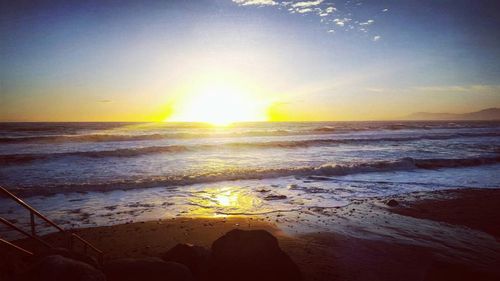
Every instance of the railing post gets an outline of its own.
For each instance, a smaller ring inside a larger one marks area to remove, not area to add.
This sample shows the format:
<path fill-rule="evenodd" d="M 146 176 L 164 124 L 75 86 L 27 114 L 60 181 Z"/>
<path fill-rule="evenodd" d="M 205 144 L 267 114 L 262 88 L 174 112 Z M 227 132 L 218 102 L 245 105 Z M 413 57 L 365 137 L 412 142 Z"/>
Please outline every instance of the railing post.
<path fill-rule="evenodd" d="M 70 251 L 73 251 L 73 235 L 72 233 L 68 233 L 68 239 L 69 237 L 68 243 L 68 247 Z"/>
<path fill-rule="evenodd" d="M 31 232 L 33 236 L 36 236 L 35 221 L 35 217 L 33 212 L 31 210 L 30 212 L 30 218 L 31 228 Z"/>

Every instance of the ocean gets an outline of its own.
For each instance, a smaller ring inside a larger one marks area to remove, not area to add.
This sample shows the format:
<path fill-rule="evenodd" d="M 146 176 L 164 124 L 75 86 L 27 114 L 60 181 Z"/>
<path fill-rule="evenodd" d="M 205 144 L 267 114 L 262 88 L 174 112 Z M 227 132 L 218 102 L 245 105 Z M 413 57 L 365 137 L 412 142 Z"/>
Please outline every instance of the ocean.
<path fill-rule="evenodd" d="M 234 124 L 225 128 L 193 123 L 0 123 L 0 184 L 17 194 L 65 227 L 83 227 L 180 216 L 260 215 L 304 209 L 343 206 L 359 198 L 376 197 L 412 192 L 459 188 L 487 188 L 500 187 L 500 122 L 437 121 L 433 122 L 266 122 Z M 26 214 L 18 212 L 15 203 L 0 197 L 0 216 L 19 221 L 25 220 Z"/>

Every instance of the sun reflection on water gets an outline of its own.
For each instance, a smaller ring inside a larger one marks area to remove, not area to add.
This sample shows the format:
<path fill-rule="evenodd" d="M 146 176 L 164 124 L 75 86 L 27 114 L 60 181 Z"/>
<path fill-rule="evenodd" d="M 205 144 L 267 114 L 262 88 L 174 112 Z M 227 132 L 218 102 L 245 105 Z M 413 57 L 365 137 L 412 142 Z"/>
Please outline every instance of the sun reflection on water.
<path fill-rule="evenodd" d="M 193 216 L 218 216 L 237 215 L 252 214 L 258 212 L 261 208 L 263 204 L 262 200 L 253 194 L 252 192 L 241 187 L 227 186 L 225 187 L 216 187 L 204 189 L 203 191 L 194 196 L 190 200 L 190 204 L 192 208 L 190 208 L 186 215 Z"/>
<path fill-rule="evenodd" d="M 234 206 L 235 204 L 238 200 L 238 195 L 234 193 L 232 194 L 231 195 L 231 191 L 224 191 L 226 192 L 216 195 L 215 199 L 220 206 Z"/>

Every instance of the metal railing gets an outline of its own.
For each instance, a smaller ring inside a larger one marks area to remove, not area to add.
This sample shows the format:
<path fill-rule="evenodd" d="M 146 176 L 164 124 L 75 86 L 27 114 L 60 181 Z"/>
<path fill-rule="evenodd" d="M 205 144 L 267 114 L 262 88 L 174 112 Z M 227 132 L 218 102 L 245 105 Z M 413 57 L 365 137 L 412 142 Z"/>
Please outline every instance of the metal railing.
<path fill-rule="evenodd" d="M 30 223 L 31 233 L 29 233 L 16 226 L 11 222 L 4 218 L 0 217 L 0 223 L 1 223 L 18 232 L 49 248 L 53 248 L 50 244 L 38 237 L 36 233 L 36 225 L 35 216 L 45 221 L 48 225 L 53 227 L 68 237 L 68 249 L 74 250 L 75 240 L 80 241 L 83 245 L 84 253 L 87 254 L 89 248 L 93 250 L 97 255 L 98 263 L 102 265 L 103 259 L 103 252 L 77 234 L 65 230 L 49 219 L 15 195 L 0 185 L 0 192 L 26 209 L 30 212 Z M 4 244 L 18 251 L 28 255 L 33 255 L 33 253 L 6 240 L 0 238 L 0 243 Z"/>
<path fill-rule="evenodd" d="M 35 255 L 31 252 L 10 242 L 1 238 L 0 239 L 0 243 L 12 248 L 18 251 L 19 252 L 29 256 L 33 256 Z"/>

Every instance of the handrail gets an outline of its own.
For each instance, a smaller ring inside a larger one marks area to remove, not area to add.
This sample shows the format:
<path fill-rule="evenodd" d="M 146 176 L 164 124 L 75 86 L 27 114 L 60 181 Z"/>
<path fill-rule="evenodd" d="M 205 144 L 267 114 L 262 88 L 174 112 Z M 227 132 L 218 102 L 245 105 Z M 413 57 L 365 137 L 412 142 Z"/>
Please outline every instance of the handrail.
<path fill-rule="evenodd" d="M 65 230 L 60 227 L 49 219 L 40 213 L 35 209 L 13 194 L 6 189 L 4 187 L 0 186 L 0 191 L 2 192 L 12 199 L 25 208 L 29 210 L 32 214 L 36 215 L 40 218 L 47 222 L 50 225 L 54 227 L 60 231 L 61 232 L 65 232 Z"/>
<path fill-rule="evenodd" d="M 73 240 L 76 239 L 80 241 L 84 244 L 84 251 L 86 255 L 88 246 L 98 254 L 98 261 L 101 265 L 103 261 L 103 252 L 97 248 L 89 242 L 78 235 L 74 233 L 65 230 L 40 213 L 35 209 L 13 194 L 6 189 L 0 185 L 0 192 L 4 193 L 9 197 L 28 210 L 29 210 L 30 214 L 31 230 L 32 233 L 30 234 L 23 230 L 17 227 L 9 221 L 1 217 L 0 218 L 0 222 L 31 238 L 43 244 L 48 247 L 52 248 L 52 246 L 46 242 L 42 240 L 36 236 L 34 216 L 35 215 L 42 219 L 46 222 L 51 226 L 57 229 L 62 233 L 69 234 L 69 248 L 72 249 L 73 247 Z M 13 244 L 9 242 L 9 243 L 25 252 L 31 253 L 30 252 Z M 0 238 L 3 242 L 4 240 Z"/>
<path fill-rule="evenodd" d="M 0 243 L 2 243 L 16 250 L 29 256 L 33 256 L 34 255 L 33 253 L 18 246 L 8 241 L 1 238 L 0 239 Z"/>
<path fill-rule="evenodd" d="M 95 251 L 100 254 L 103 254 L 103 252 L 91 244 L 91 243 L 84 239 L 80 236 L 74 233 L 71 233 L 72 236 L 88 246 L 89 247 Z"/>
<path fill-rule="evenodd" d="M 0 222 L 21 233 L 28 237 L 33 239 L 40 243 L 49 248 L 52 248 L 52 246 L 46 242 L 35 236 L 19 228 L 9 221 L 1 217 L 0 218 Z"/>

